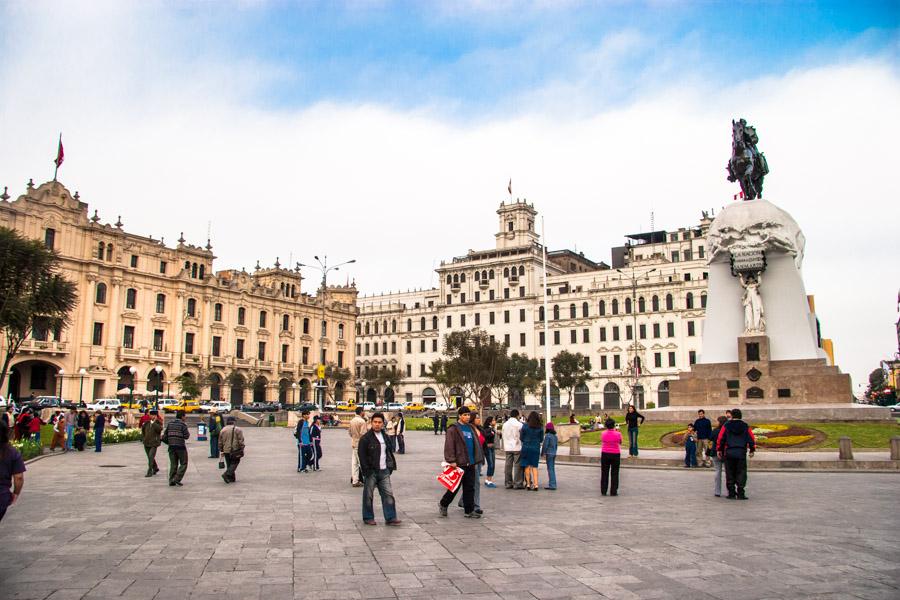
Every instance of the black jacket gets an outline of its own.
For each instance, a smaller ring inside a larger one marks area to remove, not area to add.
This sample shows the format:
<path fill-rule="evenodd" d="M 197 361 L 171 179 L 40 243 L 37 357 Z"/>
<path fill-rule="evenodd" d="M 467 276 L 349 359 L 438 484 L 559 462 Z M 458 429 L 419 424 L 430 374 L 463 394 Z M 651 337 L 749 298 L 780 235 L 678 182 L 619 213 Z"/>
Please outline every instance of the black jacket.
<path fill-rule="evenodd" d="M 755 451 L 755 439 L 751 430 L 748 424 L 742 420 L 738 419 L 734 419 L 729 421 L 720 429 L 716 443 L 718 453 L 726 457 L 739 458 L 744 458 L 748 449 L 751 453 Z"/>
<path fill-rule="evenodd" d="M 633 428 L 638 427 L 638 418 L 641 424 L 645 421 L 644 417 L 636 410 L 633 412 L 625 412 L 625 420 L 628 428 Z"/>
<path fill-rule="evenodd" d="M 357 450 L 359 458 L 361 472 L 364 476 L 368 474 L 380 470 L 380 459 L 381 445 L 373 431 L 370 430 L 360 438 Z M 386 431 L 382 430 L 382 435 L 385 442 L 386 460 L 387 469 L 391 472 L 395 471 L 397 467 L 391 437 L 387 435 Z"/>

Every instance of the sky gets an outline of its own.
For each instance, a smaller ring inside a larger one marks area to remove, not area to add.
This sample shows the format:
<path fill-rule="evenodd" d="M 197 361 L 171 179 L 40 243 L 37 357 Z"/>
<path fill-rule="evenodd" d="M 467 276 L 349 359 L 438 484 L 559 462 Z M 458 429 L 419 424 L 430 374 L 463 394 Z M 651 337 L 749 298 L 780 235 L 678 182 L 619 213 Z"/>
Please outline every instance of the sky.
<path fill-rule="evenodd" d="M 900 139 L 900 6 L 895 2 L 480 1 L 213 2 L 52 2 L 11 0 L 0 4 L 0 181 L 16 198 L 30 177 L 37 183 L 52 179 L 57 138 L 61 131 L 67 154 L 58 178 L 109 223 L 121 216 L 127 230 L 173 243 L 182 231 L 189 242 L 203 245 L 210 231 L 219 269 L 313 261 L 313 255 L 358 262 L 329 275 L 331 284 L 354 280 L 364 294 L 433 286 L 439 261 L 493 246 L 497 209 L 512 179 L 513 197 L 528 199 L 545 219 L 549 247 L 575 249 L 604 262 L 626 234 L 650 228 L 670 229 L 697 224 L 701 212 L 730 203 L 738 185 L 725 181 L 732 118 L 744 117 L 756 127 L 771 170 L 763 195 L 792 214 L 808 238 L 803 274 L 826 336 L 835 340 L 837 363 L 854 378 L 854 392 L 879 361 L 895 354 L 900 248 L 896 140 Z M 320 275 L 306 268 L 310 292 Z"/>

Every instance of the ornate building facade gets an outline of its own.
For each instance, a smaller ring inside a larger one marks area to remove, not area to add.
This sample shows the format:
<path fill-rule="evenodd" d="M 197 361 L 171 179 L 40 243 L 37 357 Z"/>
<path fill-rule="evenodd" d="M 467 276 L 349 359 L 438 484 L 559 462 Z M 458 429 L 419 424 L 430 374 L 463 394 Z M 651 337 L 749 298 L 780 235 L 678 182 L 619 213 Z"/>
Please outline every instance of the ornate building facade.
<path fill-rule="evenodd" d="M 589 358 L 592 379 L 575 391 L 573 401 L 575 409 L 615 409 L 633 400 L 640 406 L 668 406 L 668 382 L 696 361 L 701 350 L 701 329 L 705 313 L 708 272 L 705 257 L 705 235 L 711 220 L 706 213 L 696 225 L 672 231 L 656 231 L 627 236 L 629 244 L 612 249 L 611 266 L 569 250 L 547 251 L 549 315 L 543 315 L 542 248 L 535 227 L 537 210 L 525 201 L 501 202 L 494 248 L 470 252 L 441 263 L 437 270 L 440 286 L 432 289 L 360 297 L 356 349 L 356 380 L 365 381 L 384 369 L 400 371 L 405 377 L 393 394 L 408 401 L 441 399 L 441 391 L 427 375 L 432 362 L 441 357 L 443 335 L 455 330 L 479 328 L 508 346 L 509 353 L 524 353 L 543 362 L 545 345 L 549 343 L 551 358 L 561 351 L 579 352 Z M 511 394 L 512 403 L 540 404 L 541 393 L 518 399 Z M 551 403 L 558 406 L 569 401 L 551 386 Z M 369 401 L 383 396 L 383 389 L 366 388 Z M 545 339 L 544 318 L 549 318 L 549 339 Z"/>
<path fill-rule="evenodd" d="M 242 402 L 257 401 L 299 402 L 309 400 L 318 363 L 351 370 L 355 362 L 356 286 L 329 287 L 313 296 L 303 293 L 300 270 L 284 268 L 276 261 L 273 268 L 215 271 L 211 244 L 201 247 L 187 244 L 182 236 L 173 248 L 159 240 L 126 232 L 122 223 L 102 224 L 96 212 L 89 218 L 88 206 L 56 180 L 36 187 L 29 181 L 26 192 L 10 203 L 7 193 L 0 197 L 0 225 L 42 241 L 60 255 L 63 274 L 77 284 L 78 302 L 68 327 L 58 332 L 36 327 L 15 358 L 2 393 L 14 398 L 59 394 L 73 400 L 114 397 L 126 388 L 140 395 L 179 394 L 173 380 L 182 374 L 202 382 L 202 399 Z M 350 382 L 329 381 L 329 395 L 340 400 Z"/>

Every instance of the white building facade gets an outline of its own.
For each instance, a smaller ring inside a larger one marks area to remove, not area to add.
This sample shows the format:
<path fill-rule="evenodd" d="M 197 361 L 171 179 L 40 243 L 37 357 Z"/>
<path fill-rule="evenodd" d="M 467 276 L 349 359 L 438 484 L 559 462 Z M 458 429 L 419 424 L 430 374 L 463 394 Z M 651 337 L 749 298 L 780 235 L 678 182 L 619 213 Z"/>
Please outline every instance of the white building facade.
<path fill-rule="evenodd" d="M 639 408 L 668 405 L 668 382 L 697 361 L 701 350 L 702 324 L 705 312 L 708 271 L 705 256 L 705 237 L 711 219 L 705 214 L 696 226 L 630 235 L 628 245 L 612 249 L 612 266 L 596 262 L 569 250 L 547 251 L 549 334 L 545 340 L 542 271 L 542 249 L 535 227 L 537 211 L 523 200 L 499 205 L 495 248 L 470 253 L 442 262 L 437 270 L 440 286 L 432 289 L 358 297 L 356 381 L 366 381 L 385 369 L 402 372 L 403 378 L 391 395 L 401 400 L 429 402 L 444 396 L 427 374 L 433 361 L 441 358 L 443 336 L 455 330 L 478 328 L 507 345 L 510 352 L 544 360 L 546 343 L 551 358 L 561 351 L 579 352 L 589 358 L 592 379 L 575 391 L 572 403 L 576 410 L 614 410 L 634 400 Z M 541 405 L 541 391 L 537 396 L 527 394 L 520 400 L 511 394 L 511 404 Z M 551 404 L 567 405 L 569 398 L 551 386 Z M 366 399 L 382 399 L 385 388 L 366 387 Z"/>

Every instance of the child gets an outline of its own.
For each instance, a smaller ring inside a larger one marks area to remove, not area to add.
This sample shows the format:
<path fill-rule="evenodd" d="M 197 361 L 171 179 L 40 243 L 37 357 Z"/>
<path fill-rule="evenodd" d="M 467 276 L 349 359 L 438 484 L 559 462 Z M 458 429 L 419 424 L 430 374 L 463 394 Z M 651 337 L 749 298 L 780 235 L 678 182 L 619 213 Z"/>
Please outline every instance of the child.
<path fill-rule="evenodd" d="M 685 454 L 685 468 L 697 467 L 697 460 L 696 456 L 697 442 L 696 434 L 692 423 L 687 426 L 687 431 L 684 438 Z"/>
<path fill-rule="evenodd" d="M 77 451 L 84 451 L 85 445 L 87 441 L 87 437 L 84 428 L 79 427 L 75 433 L 73 442 L 75 447 Z"/>

